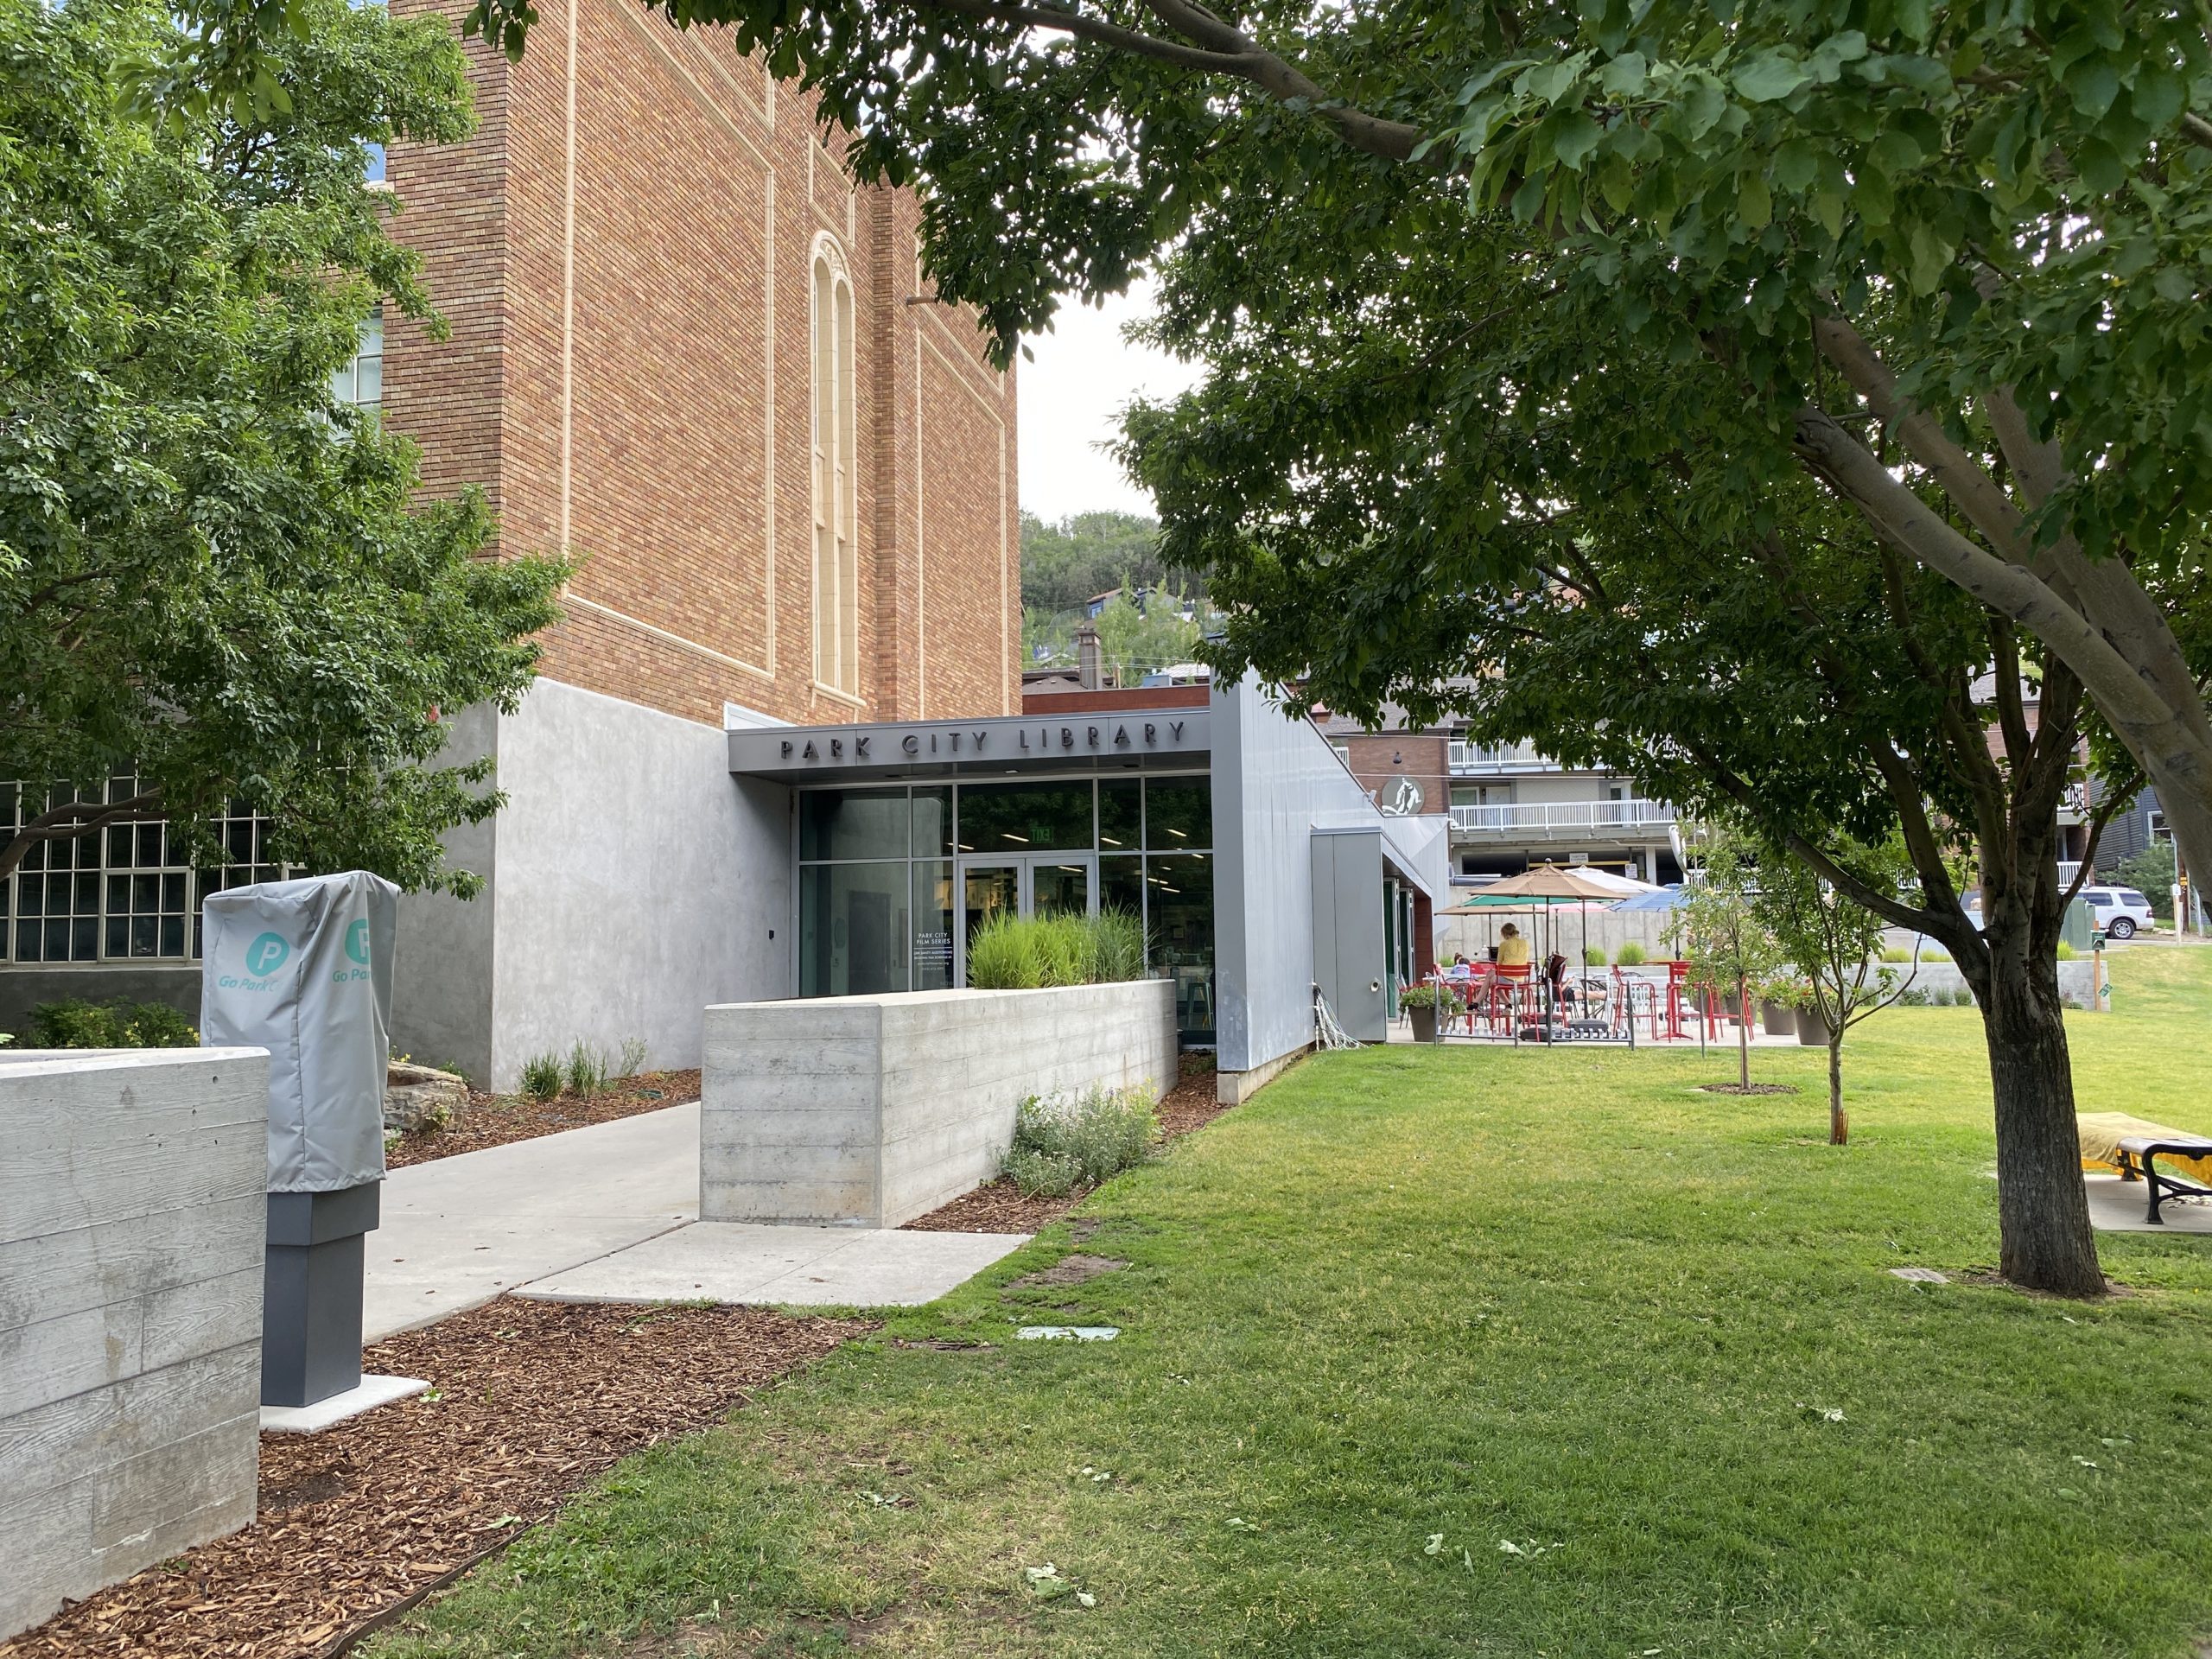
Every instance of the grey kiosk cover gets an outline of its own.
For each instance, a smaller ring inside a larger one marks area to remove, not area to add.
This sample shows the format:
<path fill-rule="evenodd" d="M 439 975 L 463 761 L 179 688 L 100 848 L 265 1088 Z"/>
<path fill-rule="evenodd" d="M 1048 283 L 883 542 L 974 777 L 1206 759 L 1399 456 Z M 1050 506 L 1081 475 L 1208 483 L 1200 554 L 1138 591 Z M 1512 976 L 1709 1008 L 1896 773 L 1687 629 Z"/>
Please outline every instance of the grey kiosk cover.
<path fill-rule="evenodd" d="M 334 1192 L 380 1180 L 385 1173 L 382 1107 L 386 1073 L 397 888 L 382 877 L 358 872 L 236 887 L 208 895 L 204 903 L 202 1039 L 204 1045 L 264 1046 L 269 1052 L 268 1191 L 272 1193 Z"/>

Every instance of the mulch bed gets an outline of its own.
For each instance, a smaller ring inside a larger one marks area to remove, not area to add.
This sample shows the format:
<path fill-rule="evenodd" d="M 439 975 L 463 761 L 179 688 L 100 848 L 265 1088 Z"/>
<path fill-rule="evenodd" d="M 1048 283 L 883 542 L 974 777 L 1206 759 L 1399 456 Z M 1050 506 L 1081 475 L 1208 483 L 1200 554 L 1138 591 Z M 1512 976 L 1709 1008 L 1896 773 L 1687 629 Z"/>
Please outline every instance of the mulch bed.
<path fill-rule="evenodd" d="M 1000 1178 L 936 1210 L 903 1224 L 906 1230 L 970 1232 L 1033 1233 L 1065 1216 L 1085 1194 L 1077 1193 L 1061 1198 L 1024 1198 L 1012 1182 Z M 1162 1099 L 1156 1109 L 1164 1144 L 1202 1128 L 1229 1109 L 1216 1098 L 1216 1069 L 1211 1054 L 1186 1054 L 1182 1057 L 1181 1082 Z"/>
<path fill-rule="evenodd" d="M 403 1136 L 388 1148 L 385 1165 L 389 1170 L 633 1116 L 699 1099 L 701 1071 L 693 1069 L 645 1074 L 619 1081 L 596 1095 L 581 1097 L 565 1093 L 544 1102 L 521 1096 L 471 1092 L 467 1106 L 453 1123 L 441 1129 Z"/>
<path fill-rule="evenodd" d="M 263 1435 L 257 1523 L 73 1605 L 46 1624 L 0 1644 L 0 1659 L 308 1659 L 346 1643 L 368 1620 L 394 1612 L 559 1509 L 563 1500 L 625 1454 L 716 1421 L 763 1386 L 873 1327 L 868 1321 L 790 1317 L 756 1309 L 578 1306 L 501 1300 L 366 1349 L 365 1370 L 430 1379 L 433 1394 L 379 1408 L 319 1435 Z"/>
<path fill-rule="evenodd" d="M 1759 1083 L 1746 1084 L 1732 1083 L 1697 1085 L 1699 1091 L 1731 1096 L 1750 1096 L 1796 1094 L 1802 1092 L 1797 1086 L 1785 1084 Z"/>

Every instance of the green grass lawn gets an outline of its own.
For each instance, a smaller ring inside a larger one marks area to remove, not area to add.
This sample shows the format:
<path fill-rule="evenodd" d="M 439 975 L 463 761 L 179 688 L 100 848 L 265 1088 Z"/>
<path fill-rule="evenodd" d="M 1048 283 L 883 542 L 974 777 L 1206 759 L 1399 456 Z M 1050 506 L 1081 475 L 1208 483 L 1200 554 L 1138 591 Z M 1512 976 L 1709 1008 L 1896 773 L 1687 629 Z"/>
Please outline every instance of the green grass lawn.
<path fill-rule="evenodd" d="M 1989 1102 L 1979 1020 L 1971 1009 L 1896 1009 L 1854 1033 L 1846 1052 L 1853 1144 L 1827 1146 L 1821 1050 L 1756 1052 L 1755 1077 L 1799 1084 L 1799 1096 L 1712 1097 L 1693 1085 L 1732 1076 L 1732 1053 L 1375 1049 L 1319 1058 L 1083 1207 L 1099 1224 L 1083 1248 L 1131 1264 L 1075 1288 L 1007 1290 L 1006 1282 L 1066 1253 L 1065 1224 L 934 1308 L 902 1315 L 710 1433 L 626 1462 L 589 1498 L 372 1650 L 381 1659 L 453 1654 L 709 1653 L 1546 1655 L 2186 1656 L 2212 1630 L 2212 1238 L 2101 1236 L 2106 1269 L 2133 1294 L 2084 1306 L 1985 1286 L 1914 1287 L 1887 1268 L 1986 1268 L 1998 1249 Z M 2071 1020 L 2082 1103 L 2211 1130 L 2212 950 L 2138 948 L 2117 956 L 2115 1013 Z M 1012 1344 L 1020 1322 L 1119 1324 L 1113 1344 Z M 1039 1597 L 1024 1571 L 1051 1562 L 1069 1593 Z M 899 1345 L 930 1338 L 986 1339 L 988 1350 Z"/>

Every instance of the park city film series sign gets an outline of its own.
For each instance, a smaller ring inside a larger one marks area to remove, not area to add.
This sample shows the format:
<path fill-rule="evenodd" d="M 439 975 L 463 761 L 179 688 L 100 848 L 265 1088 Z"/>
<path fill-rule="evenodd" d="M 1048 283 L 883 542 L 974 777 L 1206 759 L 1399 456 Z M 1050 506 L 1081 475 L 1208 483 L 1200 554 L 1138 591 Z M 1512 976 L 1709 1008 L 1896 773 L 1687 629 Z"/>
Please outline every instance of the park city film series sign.
<path fill-rule="evenodd" d="M 891 767 L 951 762 L 1050 760 L 1092 756 L 1205 753 L 1210 747 L 1207 710 L 1174 709 L 1090 714 L 1059 721 L 1021 718 L 946 722 L 734 730 L 729 734 L 732 771 L 783 774 L 843 767 Z"/>

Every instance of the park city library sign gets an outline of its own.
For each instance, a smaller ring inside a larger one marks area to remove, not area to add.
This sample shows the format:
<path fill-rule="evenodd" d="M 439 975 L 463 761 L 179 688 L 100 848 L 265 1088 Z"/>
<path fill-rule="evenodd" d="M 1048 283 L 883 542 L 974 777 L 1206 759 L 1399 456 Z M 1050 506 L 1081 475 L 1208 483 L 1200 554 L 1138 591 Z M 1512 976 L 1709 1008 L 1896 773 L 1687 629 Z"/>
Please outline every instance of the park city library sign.
<path fill-rule="evenodd" d="M 1088 713 L 1060 718 L 1016 717 L 830 726 L 742 728 L 728 732 L 731 772 L 791 781 L 809 777 L 874 772 L 896 775 L 920 769 L 1018 769 L 1027 765 L 1183 756 L 1198 759 L 1210 755 L 1210 709 L 1168 708 Z"/>

